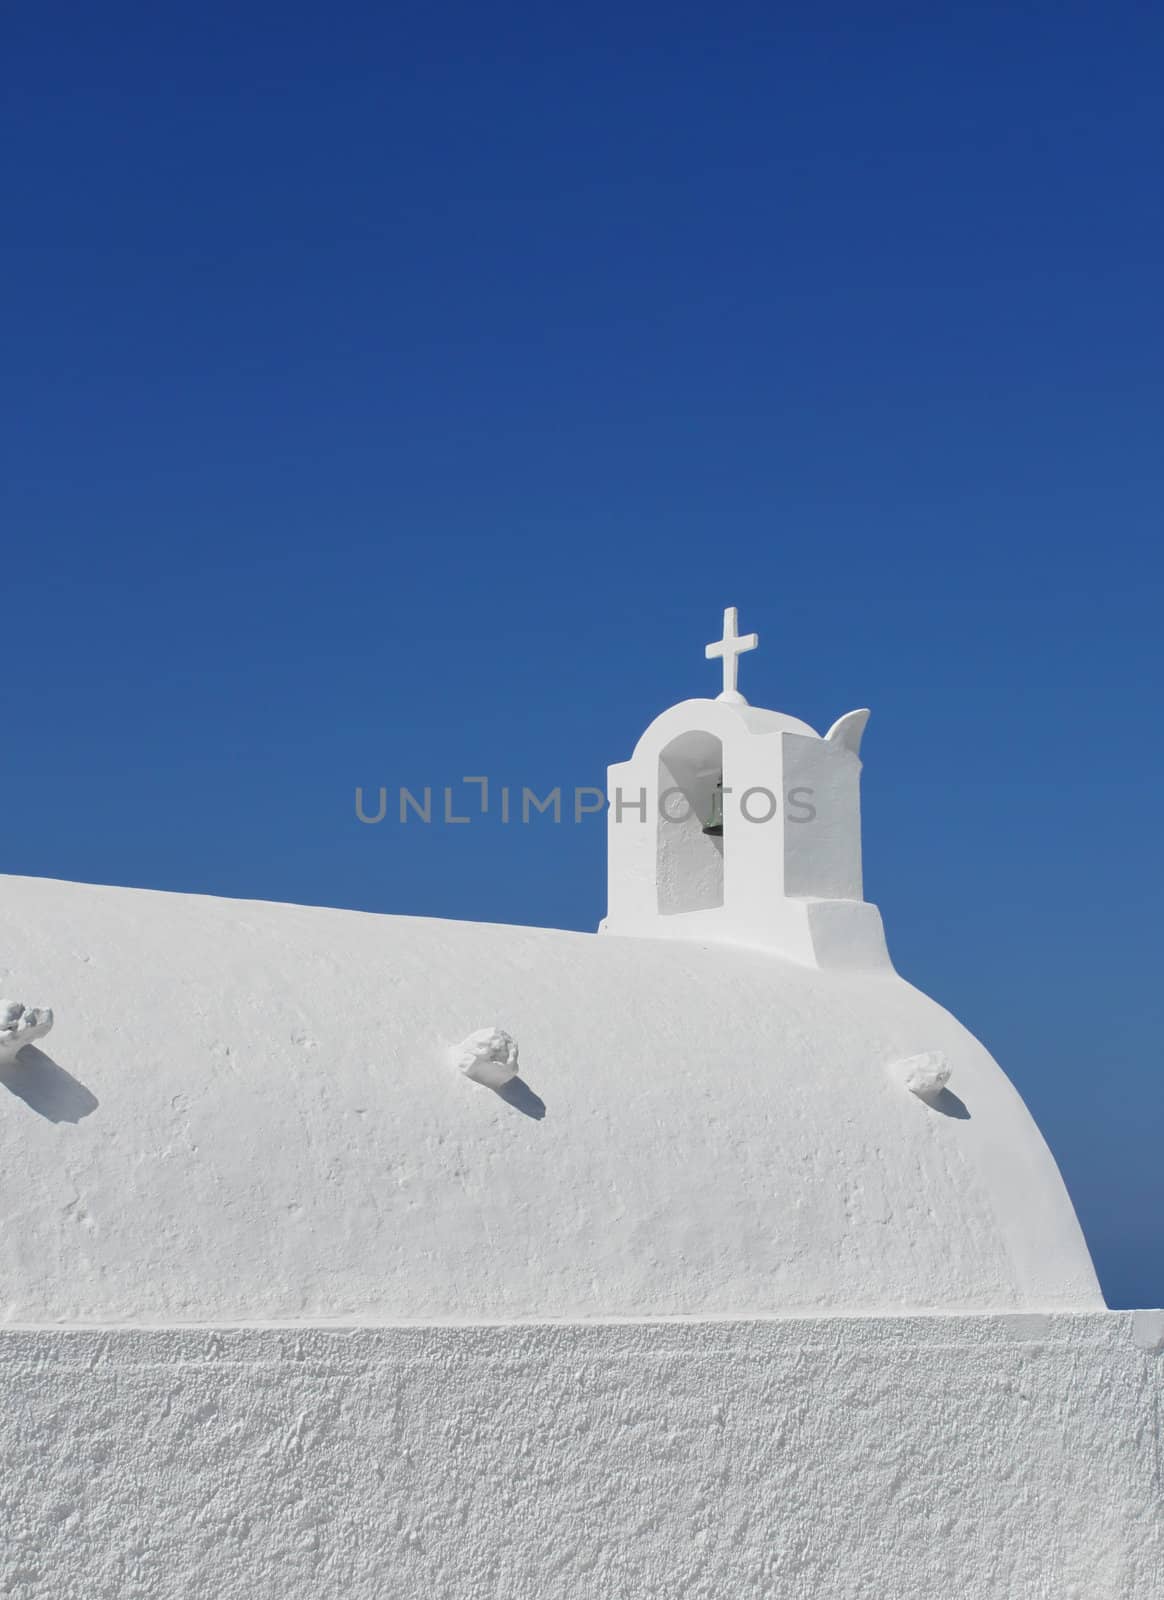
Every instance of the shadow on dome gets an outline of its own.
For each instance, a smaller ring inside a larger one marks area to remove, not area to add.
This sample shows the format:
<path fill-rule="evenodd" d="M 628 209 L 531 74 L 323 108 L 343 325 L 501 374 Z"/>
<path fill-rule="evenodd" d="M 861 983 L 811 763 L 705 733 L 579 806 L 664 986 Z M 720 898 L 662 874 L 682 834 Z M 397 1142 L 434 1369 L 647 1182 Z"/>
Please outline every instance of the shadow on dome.
<path fill-rule="evenodd" d="M 970 1120 L 971 1113 L 965 1103 L 946 1086 L 938 1095 L 928 1099 L 927 1103 L 934 1109 L 947 1116 L 961 1120 Z"/>
<path fill-rule="evenodd" d="M 546 1116 L 546 1107 L 544 1102 L 518 1075 L 494 1091 L 498 1096 L 512 1107 L 531 1119 L 540 1120 Z"/>
<path fill-rule="evenodd" d="M 54 1123 L 78 1123 L 98 1107 L 99 1102 L 89 1089 L 35 1046 L 29 1046 L 20 1052 L 16 1059 L 0 1076 L 0 1083 L 39 1115 Z"/>

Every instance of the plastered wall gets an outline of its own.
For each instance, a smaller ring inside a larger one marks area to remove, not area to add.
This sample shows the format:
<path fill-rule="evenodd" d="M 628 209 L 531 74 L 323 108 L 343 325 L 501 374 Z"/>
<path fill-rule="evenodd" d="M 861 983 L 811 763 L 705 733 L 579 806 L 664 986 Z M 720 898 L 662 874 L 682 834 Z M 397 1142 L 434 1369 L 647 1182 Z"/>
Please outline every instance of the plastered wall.
<path fill-rule="evenodd" d="M 57 1600 L 405 1600 L 556 1600 L 774 1596 L 938 1600 L 1159 1600 L 1164 1588 L 1160 1544 L 1161 1317 L 1147 1313 L 472 1327 L 11 1330 L 0 1333 L 0 1447 L 3 1523 L 0 1593 Z"/>

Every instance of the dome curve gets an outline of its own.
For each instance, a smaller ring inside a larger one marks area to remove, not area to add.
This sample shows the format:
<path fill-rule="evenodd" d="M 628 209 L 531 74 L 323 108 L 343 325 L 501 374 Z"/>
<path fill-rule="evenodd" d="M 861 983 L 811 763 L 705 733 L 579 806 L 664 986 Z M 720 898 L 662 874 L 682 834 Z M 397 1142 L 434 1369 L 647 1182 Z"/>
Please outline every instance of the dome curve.
<path fill-rule="evenodd" d="M 891 972 L 822 972 L 749 949 L 408 918 L 6 878 L 0 917 L 6 992 L 57 1013 L 54 1032 L 0 1073 L 0 1151 L 8 1205 L 0 1250 L 3 1318 L 11 1322 L 436 1321 L 1095 1307 L 1103 1305 L 1085 1244 L 1053 1159 L 1015 1090 L 981 1045 L 955 1019 Z M 504 1096 L 457 1073 L 451 1049 L 482 1027 L 503 1028 L 520 1047 L 521 1094 Z M 927 1103 L 903 1087 L 893 1063 L 926 1051 L 943 1051 L 952 1067 L 950 1108 Z"/>

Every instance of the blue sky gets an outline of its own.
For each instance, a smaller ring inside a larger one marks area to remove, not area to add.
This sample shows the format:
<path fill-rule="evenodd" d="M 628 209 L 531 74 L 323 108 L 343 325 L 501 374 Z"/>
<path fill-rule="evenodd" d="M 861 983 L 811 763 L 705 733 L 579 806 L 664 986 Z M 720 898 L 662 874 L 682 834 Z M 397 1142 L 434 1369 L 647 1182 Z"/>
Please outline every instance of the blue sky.
<path fill-rule="evenodd" d="M 473 772 L 518 785 L 599 784 L 657 710 L 717 685 L 701 653 L 731 602 L 762 645 L 741 664 L 745 693 L 823 727 L 853 705 L 874 708 L 864 747 L 866 890 L 881 905 L 898 969 L 959 1014 L 1001 1059 L 1041 1124 L 1070 1184 L 1112 1305 L 1164 1303 L 1161 758 L 1162 412 L 1161 16 L 1131 4 L 512 8 L 343 6 L 59 7 L 48 2 L 6 22 L 5 435 L 6 872 L 587 929 L 604 913 L 604 823 L 363 828 L 353 817 L 354 786 L 441 785 Z"/>

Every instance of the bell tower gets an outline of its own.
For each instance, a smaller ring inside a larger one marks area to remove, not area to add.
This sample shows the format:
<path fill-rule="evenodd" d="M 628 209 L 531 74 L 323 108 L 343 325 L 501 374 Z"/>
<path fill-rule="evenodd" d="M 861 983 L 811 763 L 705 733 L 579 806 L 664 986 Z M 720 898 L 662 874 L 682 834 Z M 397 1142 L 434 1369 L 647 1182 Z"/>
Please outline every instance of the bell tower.
<path fill-rule="evenodd" d="M 716 698 L 683 700 L 656 718 L 641 736 L 630 759 L 608 768 L 608 910 L 601 933 L 745 945 L 765 949 L 815 967 L 890 968 L 879 911 L 863 899 L 859 791 L 861 765 L 859 750 L 868 712 L 860 709 L 841 717 L 824 737 L 795 717 L 750 706 L 737 687 L 739 655 L 757 647 L 758 635 L 739 636 L 735 607 L 725 610 L 723 637 L 706 647 L 706 658 L 723 660 L 723 689 Z"/>

